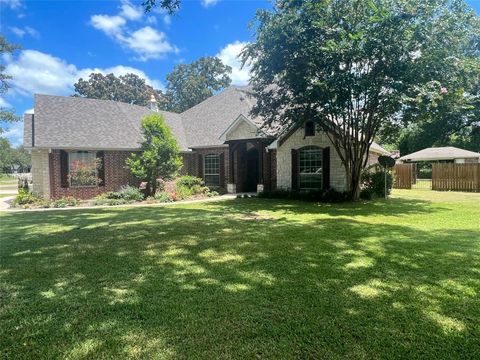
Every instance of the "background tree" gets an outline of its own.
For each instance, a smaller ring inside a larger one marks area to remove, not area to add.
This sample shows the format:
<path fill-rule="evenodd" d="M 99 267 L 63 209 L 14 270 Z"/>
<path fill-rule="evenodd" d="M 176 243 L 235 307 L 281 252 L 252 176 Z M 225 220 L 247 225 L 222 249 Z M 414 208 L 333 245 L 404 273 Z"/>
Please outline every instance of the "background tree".
<path fill-rule="evenodd" d="M 0 137 L 0 173 L 10 173 L 16 170 L 20 172 L 25 172 L 29 170 L 31 166 L 31 158 L 29 153 L 21 146 L 13 148 L 8 140 L 4 137 Z"/>
<path fill-rule="evenodd" d="M 166 180 L 172 178 L 180 168 L 182 164 L 178 146 L 175 138 L 172 134 L 170 129 L 165 123 L 161 115 L 156 113 L 146 116 L 142 121 L 142 130 L 144 138 L 142 144 L 140 153 L 134 153 L 127 159 L 126 164 L 134 176 L 141 180 L 148 181 L 147 194 L 153 196 L 157 189 L 157 179 L 162 179 Z"/>
<path fill-rule="evenodd" d="M 7 39 L 2 35 L 0 33 L 0 58 L 4 58 L 2 57 L 13 54 L 21 46 L 17 45 L 8 43 Z M 10 87 L 9 79 L 10 81 L 13 77 L 5 73 L 5 65 L 0 63 L 0 95 L 5 95 Z M 14 122 L 19 120 L 19 117 L 15 115 L 14 109 L 8 109 L 4 107 L 0 107 L 0 122 Z M 3 128 L 0 126 L 0 133 L 3 132 Z"/>
<path fill-rule="evenodd" d="M 0 137 L 0 173 L 5 173 L 10 172 L 13 160 L 12 148 L 7 138 Z"/>
<path fill-rule="evenodd" d="M 230 66 L 223 64 L 221 60 L 216 57 L 203 57 L 189 64 L 184 64 L 176 65 L 171 73 L 167 74 L 166 100 L 167 98 L 167 110 L 178 112 L 183 112 L 232 84 L 229 75 L 232 70 Z"/>
<path fill-rule="evenodd" d="M 181 2 L 180 0 L 145 0 L 141 3 L 145 10 L 145 12 L 149 12 L 156 6 L 158 6 L 166 11 L 168 12 L 166 13 L 172 14 L 179 9 Z"/>
<path fill-rule="evenodd" d="M 29 172 L 29 171 L 31 167 L 31 156 L 29 152 L 21 145 L 17 147 L 12 149 L 12 151 L 13 165 L 14 165 L 18 166 L 17 171 L 20 172 Z"/>
<path fill-rule="evenodd" d="M 353 200 L 359 198 L 361 173 L 366 164 L 369 148 L 382 124 L 395 122 L 401 113 L 409 110 L 411 100 L 438 78 L 440 73 L 450 66 L 452 57 L 477 62 L 478 40 L 478 17 L 460 1 L 436 0 L 371 0 L 291 1 L 278 1 L 273 11 L 263 10 L 257 13 L 256 41 L 248 45 L 243 53 L 243 60 L 251 62 L 253 91 L 257 101 L 252 113 L 266 118 L 266 125 L 276 125 L 281 132 L 294 125 L 302 124 L 306 120 L 313 120 L 329 137 L 345 168 L 349 192 Z M 442 52 L 432 51 L 437 46 L 443 46 Z"/>
<path fill-rule="evenodd" d="M 160 91 L 155 89 L 151 86 L 146 84 L 145 79 L 140 78 L 138 75 L 131 73 L 117 77 L 112 73 L 105 75 L 98 73 L 91 73 L 86 81 L 82 77 L 74 84 L 75 90 L 74 96 L 79 96 L 96 99 L 120 101 L 123 102 L 143 106 L 147 105 L 152 94 L 156 97 L 157 101 L 161 103 L 163 100 Z"/>

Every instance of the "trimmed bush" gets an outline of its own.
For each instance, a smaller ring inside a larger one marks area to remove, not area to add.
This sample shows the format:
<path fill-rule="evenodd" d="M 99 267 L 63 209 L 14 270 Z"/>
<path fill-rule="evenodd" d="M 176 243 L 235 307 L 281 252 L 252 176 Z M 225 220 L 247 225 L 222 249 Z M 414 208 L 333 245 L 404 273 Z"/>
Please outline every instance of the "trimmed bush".
<path fill-rule="evenodd" d="M 365 171 L 362 175 L 362 190 L 360 196 L 362 199 L 367 200 L 384 197 L 385 187 L 385 176 L 384 172 L 373 172 Z M 387 195 L 390 194 L 393 182 L 393 177 L 388 171 L 387 176 Z"/>
<path fill-rule="evenodd" d="M 76 206 L 79 204 L 79 200 L 73 197 L 66 197 L 52 201 L 50 205 L 55 208 L 59 208 L 72 207 Z"/>
<path fill-rule="evenodd" d="M 179 177 L 176 181 L 176 186 L 179 187 L 181 186 L 189 188 L 200 188 L 204 187 L 204 182 L 201 178 L 188 175 L 187 175 Z"/>

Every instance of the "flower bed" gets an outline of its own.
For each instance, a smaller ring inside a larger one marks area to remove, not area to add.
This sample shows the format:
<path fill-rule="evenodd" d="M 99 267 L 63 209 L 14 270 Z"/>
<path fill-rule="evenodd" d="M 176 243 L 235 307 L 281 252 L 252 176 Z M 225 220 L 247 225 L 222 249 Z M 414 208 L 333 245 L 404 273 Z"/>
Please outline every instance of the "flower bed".
<path fill-rule="evenodd" d="M 219 195 L 205 186 L 202 179 L 190 176 L 183 176 L 172 181 L 160 181 L 158 190 L 155 196 L 145 198 L 141 190 L 135 187 L 129 186 L 124 186 L 118 191 L 110 191 L 97 196 L 93 199 L 87 200 L 81 200 L 71 197 L 67 197 L 55 200 L 44 199 L 25 189 L 19 189 L 19 193 L 12 203 L 12 208 L 56 208 L 75 207 L 98 206 L 109 206 L 138 203 L 143 203 L 147 204 L 156 203 L 166 203 L 187 200 L 192 200 L 206 198 Z"/>

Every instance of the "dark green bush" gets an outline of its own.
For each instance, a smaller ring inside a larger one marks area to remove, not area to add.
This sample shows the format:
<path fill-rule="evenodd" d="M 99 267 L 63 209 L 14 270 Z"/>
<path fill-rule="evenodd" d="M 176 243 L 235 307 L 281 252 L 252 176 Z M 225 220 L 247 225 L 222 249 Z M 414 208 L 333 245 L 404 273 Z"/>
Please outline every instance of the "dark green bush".
<path fill-rule="evenodd" d="M 141 191 L 141 190 L 135 187 L 127 185 L 128 186 L 123 186 L 120 190 L 116 192 L 112 191 L 101 194 L 96 197 L 97 200 L 106 199 L 115 200 L 138 201 L 143 200 L 144 196 Z"/>
<path fill-rule="evenodd" d="M 34 205 L 42 205 L 45 201 L 46 200 L 42 198 L 23 188 L 19 188 L 18 194 L 15 198 L 12 203 L 14 206 L 21 205 L 25 205 L 29 204 Z"/>
<path fill-rule="evenodd" d="M 176 185 L 177 187 L 181 187 L 181 186 L 189 188 L 198 187 L 202 187 L 204 186 L 204 182 L 201 178 L 193 176 L 187 175 L 179 177 L 176 181 Z"/>
<path fill-rule="evenodd" d="M 362 175 L 362 190 L 360 196 L 362 199 L 369 200 L 375 198 L 384 197 L 385 187 L 385 176 L 384 172 L 373 172 L 365 171 Z M 391 192 L 393 181 L 393 177 L 389 171 L 387 174 L 387 196 Z"/>

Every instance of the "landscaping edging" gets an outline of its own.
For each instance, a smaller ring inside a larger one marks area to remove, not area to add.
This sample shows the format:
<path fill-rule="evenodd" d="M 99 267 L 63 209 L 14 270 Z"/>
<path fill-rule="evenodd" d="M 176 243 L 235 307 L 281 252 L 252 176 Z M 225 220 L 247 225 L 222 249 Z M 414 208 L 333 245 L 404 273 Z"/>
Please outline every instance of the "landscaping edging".
<path fill-rule="evenodd" d="M 114 205 L 83 206 L 74 206 L 59 208 L 33 208 L 29 209 L 21 208 L 14 208 L 0 209 L 0 211 L 11 212 L 29 212 L 42 211 L 73 210 L 94 209 L 115 208 L 138 207 L 143 207 L 168 206 L 180 204 L 189 204 L 227 200 L 236 198 L 238 194 L 227 194 L 223 195 L 193 200 L 185 200 L 173 202 L 155 203 L 137 203 Z"/>

